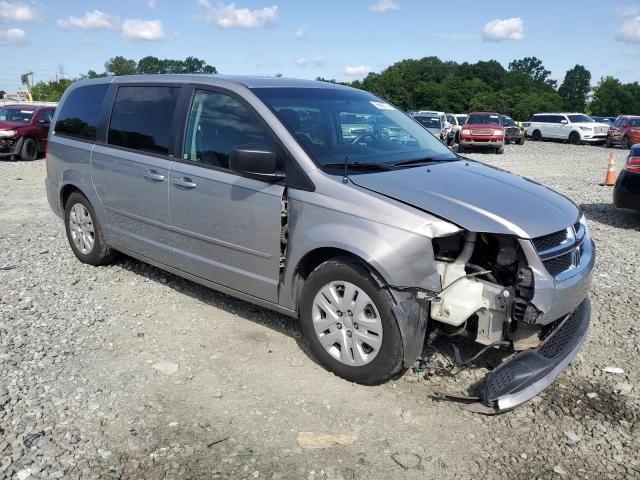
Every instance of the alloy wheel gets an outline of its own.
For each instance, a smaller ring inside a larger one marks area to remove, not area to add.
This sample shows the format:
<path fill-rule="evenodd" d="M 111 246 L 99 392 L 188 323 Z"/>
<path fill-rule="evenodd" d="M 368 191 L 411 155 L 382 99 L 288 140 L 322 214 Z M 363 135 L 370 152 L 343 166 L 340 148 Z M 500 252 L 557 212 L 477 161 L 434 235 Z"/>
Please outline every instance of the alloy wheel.
<path fill-rule="evenodd" d="M 73 243 L 79 252 L 84 255 L 90 254 L 94 247 L 95 241 L 95 232 L 93 222 L 90 214 L 87 208 L 80 203 L 75 203 L 71 209 L 69 215 L 69 226 Z"/>

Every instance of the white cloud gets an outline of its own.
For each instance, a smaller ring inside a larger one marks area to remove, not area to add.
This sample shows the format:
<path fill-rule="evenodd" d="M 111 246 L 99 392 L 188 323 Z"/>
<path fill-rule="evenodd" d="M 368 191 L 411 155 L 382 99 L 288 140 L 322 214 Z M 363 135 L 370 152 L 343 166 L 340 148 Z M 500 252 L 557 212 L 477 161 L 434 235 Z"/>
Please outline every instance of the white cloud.
<path fill-rule="evenodd" d="M 298 38 L 302 38 L 304 37 L 306 33 L 306 29 L 302 27 L 299 27 L 295 32 L 295 36 Z"/>
<path fill-rule="evenodd" d="M 306 67 L 311 66 L 320 67 L 324 65 L 324 61 L 325 61 L 323 57 L 301 57 L 296 60 L 296 64 L 301 67 Z"/>
<path fill-rule="evenodd" d="M 215 5 L 208 0 L 197 0 L 202 12 L 202 17 L 207 21 L 221 28 L 230 28 L 251 29 L 273 25 L 277 19 L 278 5 L 252 10 L 245 8 L 237 8 L 234 3 L 226 4 L 219 3 Z"/>
<path fill-rule="evenodd" d="M 148 0 L 147 3 L 148 7 L 152 9 L 156 7 L 157 3 L 157 0 Z"/>
<path fill-rule="evenodd" d="M 83 16 L 79 17 L 71 16 L 66 19 L 59 19 L 57 22 L 58 26 L 65 29 L 77 28 L 85 30 L 112 29 L 116 28 L 118 19 L 99 10 L 95 9 L 95 10 L 85 12 Z"/>
<path fill-rule="evenodd" d="M 373 12 L 380 13 L 384 13 L 388 11 L 398 10 L 401 7 L 393 0 L 378 0 L 370 6 L 369 10 Z"/>
<path fill-rule="evenodd" d="M 5 31 L 0 31 L 0 46 L 7 45 L 15 46 L 19 46 L 24 45 L 28 43 L 27 35 L 24 31 L 18 28 L 12 28 Z"/>
<path fill-rule="evenodd" d="M 41 19 L 41 12 L 37 7 L 19 2 L 11 2 L 2 0 L 0 3 L 0 19 L 29 22 L 37 21 Z"/>
<path fill-rule="evenodd" d="M 347 77 L 356 78 L 364 77 L 365 76 L 372 71 L 371 67 L 363 65 L 359 65 L 357 66 L 350 66 L 346 67 L 344 73 Z"/>
<path fill-rule="evenodd" d="M 483 40 L 497 42 L 507 40 L 522 40 L 524 37 L 524 23 L 522 19 L 518 17 L 505 19 L 495 19 L 485 24 L 482 35 Z"/>
<path fill-rule="evenodd" d="M 162 22 L 158 20 L 125 19 L 122 25 L 121 35 L 125 40 L 142 41 L 155 41 L 165 39 L 165 34 Z"/>
<path fill-rule="evenodd" d="M 619 16 L 624 17 L 634 17 L 640 15 L 640 5 L 631 5 L 629 6 L 622 6 L 617 8 L 616 10 Z"/>
<path fill-rule="evenodd" d="M 627 43 L 633 43 L 640 44 L 640 16 L 637 16 L 624 22 L 617 31 L 616 38 L 620 41 Z"/>

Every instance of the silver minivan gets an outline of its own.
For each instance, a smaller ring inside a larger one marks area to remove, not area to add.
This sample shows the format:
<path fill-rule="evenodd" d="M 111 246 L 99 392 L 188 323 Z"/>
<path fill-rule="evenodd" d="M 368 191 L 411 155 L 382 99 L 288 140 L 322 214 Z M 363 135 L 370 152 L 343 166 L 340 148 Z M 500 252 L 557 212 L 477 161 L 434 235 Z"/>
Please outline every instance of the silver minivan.
<path fill-rule="evenodd" d="M 52 210 L 63 219 L 71 249 L 81 262 L 102 266 L 118 251 L 206 286 L 299 319 L 314 355 L 327 369 L 350 381 L 378 385 L 415 364 L 427 342 L 437 338 L 469 337 L 481 348 L 507 347 L 511 355 L 489 374 L 478 388 L 476 409 L 505 411 L 534 397 L 549 385 L 579 351 L 585 339 L 590 317 L 588 293 L 595 254 L 585 219 L 578 207 L 566 198 L 535 182 L 458 156 L 405 113 L 370 93 L 330 83 L 275 78 L 159 75 L 106 78 L 75 82 L 65 93 L 53 119 L 48 146 L 46 189 Z"/>

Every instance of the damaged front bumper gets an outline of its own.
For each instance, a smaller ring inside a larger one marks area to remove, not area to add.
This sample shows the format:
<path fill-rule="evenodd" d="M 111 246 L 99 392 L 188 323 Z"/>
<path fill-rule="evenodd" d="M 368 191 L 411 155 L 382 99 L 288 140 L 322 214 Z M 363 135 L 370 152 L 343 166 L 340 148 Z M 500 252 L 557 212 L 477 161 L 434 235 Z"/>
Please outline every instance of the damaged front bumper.
<path fill-rule="evenodd" d="M 591 308 L 588 297 L 572 312 L 555 324 L 550 325 L 542 343 L 537 348 L 524 351 L 516 355 L 512 359 L 501 364 L 486 377 L 481 394 L 481 402 L 495 412 L 500 412 L 512 409 L 528 401 L 546 389 L 569 364 L 580 350 L 586 339 L 590 320 Z"/>
<path fill-rule="evenodd" d="M 0 138 L 0 158 L 13 157 L 18 155 L 20 151 L 22 144 L 22 137 L 14 137 L 10 138 Z"/>

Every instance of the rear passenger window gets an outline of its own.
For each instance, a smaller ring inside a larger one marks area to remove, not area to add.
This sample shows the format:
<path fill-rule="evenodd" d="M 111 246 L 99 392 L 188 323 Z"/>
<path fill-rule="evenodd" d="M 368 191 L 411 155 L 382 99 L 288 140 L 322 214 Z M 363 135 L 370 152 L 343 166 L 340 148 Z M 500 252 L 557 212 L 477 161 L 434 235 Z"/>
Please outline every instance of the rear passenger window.
<path fill-rule="evenodd" d="M 97 126 L 102 105 L 108 88 L 108 84 L 97 84 L 80 87 L 72 91 L 63 103 L 55 125 L 55 133 L 90 140 L 96 140 Z"/>
<path fill-rule="evenodd" d="M 208 91 L 196 91 L 189 116 L 183 159 L 211 166 L 229 169 L 229 156 L 233 149 L 240 146 L 256 146 L 274 149 L 274 143 L 267 131 L 247 107 L 229 95 Z"/>
<path fill-rule="evenodd" d="M 119 88 L 112 110 L 108 134 L 108 143 L 114 145 L 147 152 L 168 155 L 169 149 L 171 125 L 179 94 L 180 87 L 148 86 L 128 86 Z"/>

